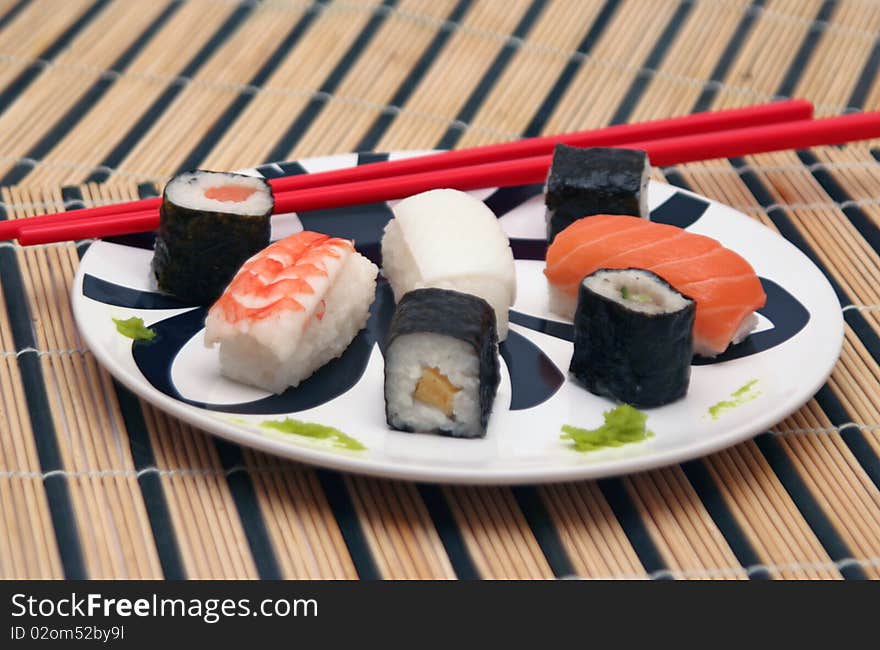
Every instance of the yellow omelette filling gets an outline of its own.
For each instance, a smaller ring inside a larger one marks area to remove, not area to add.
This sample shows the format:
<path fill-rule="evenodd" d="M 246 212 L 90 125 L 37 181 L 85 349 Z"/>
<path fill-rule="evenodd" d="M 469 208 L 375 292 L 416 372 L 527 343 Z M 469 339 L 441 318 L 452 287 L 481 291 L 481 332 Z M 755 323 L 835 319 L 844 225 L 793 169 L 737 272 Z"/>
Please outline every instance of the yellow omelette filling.
<path fill-rule="evenodd" d="M 448 417 L 453 417 L 453 405 L 455 394 L 461 390 L 436 368 L 428 367 L 423 370 L 422 375 L 417 384 L 413 395 L 414 399 L 438 409 Z"/>

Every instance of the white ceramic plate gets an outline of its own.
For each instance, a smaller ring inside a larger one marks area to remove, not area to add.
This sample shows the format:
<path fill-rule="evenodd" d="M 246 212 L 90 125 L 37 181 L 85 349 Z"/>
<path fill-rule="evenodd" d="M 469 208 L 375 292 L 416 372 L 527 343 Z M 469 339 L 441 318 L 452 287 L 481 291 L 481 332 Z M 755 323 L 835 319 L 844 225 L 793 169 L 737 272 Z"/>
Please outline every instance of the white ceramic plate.
<path fill-rule="evenodd" d="M 825 381 L 839 354 L 844 330 L 839 302 L 823 274 L 794 246 L 752 219 L 728 207 L 654 181 L 648 189 L 652 219 L 676 224 L 715 238 L 750 261 L 766 286 L 769 304 L 761 312 L 759 331 L 712 363 L 695 363 L 687 398 L 647 412 L 652 438 L 642 442 L 586 453 L 574 451 L 559 435 L 563 424 L 592 428 L 602 424 L 602 413 L 615 405 L 576 386 L 566 375 L 571 353 L 570 328 L 546 311 L 547 293 L 542 268 L 544 221 L 542 197 L 535 186 L 473 192 L 497 213 L 517 255 L 518 298 L 511 315 L 512 333 L 503 350 L 502 379 L 486 439 L 466 440 L 389 430 L 384 419 L 383 358 L 378 346 L 393 305 L 386 287 L 380 286 L 370 323 L 340 360 L 334 361 L 301 386 L 277 397 L 227 380 L 219 375 L 217 352 L 202 346 L 202 310 L 150 292 L 151 239 L 145 235 L 93 243 L 83 258 L 71 292 L 75 319 L 90 349 L 111 374 L 146 401 L 190 423 L 229 440 L 287 458 L 346 471 L 421 481 L 465 483 L 529 483 L 603 477 L 638 471 L 690 459 L 727 447 L 764 431 L 805 403 Z M 384 204 L 276 217 L 273 221 L 273 240 L 304 227 L 355 239 L 359 248 L 378 262 L 378 242 L 390 212 Z M 366 446 L 362 451 L 341 450 L 329 441 L 271 432 L 259 423 L 288 417 L 338 428 Z M 364 164 L 383 157 L 376 154 L 353 154 L 257 168 L 246 173 L 276 176 Z M 118 333 L 112 319 L 138 316 L 160 334 L 151 342 L 134 342 Z M 753 380 L 752 400 L 712 417 L 709 408 Z M 392 159 L 416 154 L 391 154 Z"/>

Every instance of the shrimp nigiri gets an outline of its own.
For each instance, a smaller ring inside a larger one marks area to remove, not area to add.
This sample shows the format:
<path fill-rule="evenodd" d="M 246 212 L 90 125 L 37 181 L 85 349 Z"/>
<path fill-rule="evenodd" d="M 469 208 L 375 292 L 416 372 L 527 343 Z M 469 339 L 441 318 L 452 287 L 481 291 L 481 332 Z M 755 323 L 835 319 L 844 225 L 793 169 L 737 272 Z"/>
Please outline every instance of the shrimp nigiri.
<path fill-rule="evenodd" d="M 275 242 L 246 261 L 208 313 L 205 325 L 205 344 L 210 348 L 219 342 L 221 371 L 226 377 L 280 394 L 289 386 L 296 386 L 326 363 L 342 354 L 366 323 L 375 294 L 377 266 L 355 251 L 351 241 L 305 231 Z"/>

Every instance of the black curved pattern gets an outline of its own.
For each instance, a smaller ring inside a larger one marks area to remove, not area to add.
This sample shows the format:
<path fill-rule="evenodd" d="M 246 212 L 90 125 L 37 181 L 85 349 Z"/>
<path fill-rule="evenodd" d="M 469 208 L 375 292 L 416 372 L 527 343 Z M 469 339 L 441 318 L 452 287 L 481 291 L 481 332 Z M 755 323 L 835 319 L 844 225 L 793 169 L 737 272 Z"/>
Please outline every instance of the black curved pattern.
<path fill-rule="evenodd" d="M 531 199 L 543 193 L 543 184 L 533 184 L 529 185 L 516 186 L 499 188 L 483 201 L 492 211 L 497 217 L 501 217 Z"/>
<path fill-rule="evenodd" d="M 686 229 L 699 220 L 709 207 L 709 202 L 681 192 L 677 192 L 663 203 L 652 210 L 649 218 L 653 222 L 671 225 Z"/>
<path fill-rule="evenodd" d="M 507 366 L 511 384 L 511 397 L 510 410 L 523 410 L 535 407 L 551 398 L 565 382 L 565 376 L 540 348 L 517 332 L 509 331 L 507 340 L 500 345 L 500 353 Z"/>
<path fill-rule="evenodd" d="M 511 309 L 509 315 L 510 322 L 515 323 L 524 327 L 573 343 L 574 339 L 574 329 L 573 324 L 550 320 L 526 314 Z"/>
<path fill-rule="evenodd" d="M 96 301 L 115 306 L 137 309 L 157 310 L 162 309 L 175 309 L 195 306 L 181 301 L 171 296 L 155 292 L 148 292 L 134 289 L 116 284 L 85 273 L 83 280 L 83 295 Z"/>

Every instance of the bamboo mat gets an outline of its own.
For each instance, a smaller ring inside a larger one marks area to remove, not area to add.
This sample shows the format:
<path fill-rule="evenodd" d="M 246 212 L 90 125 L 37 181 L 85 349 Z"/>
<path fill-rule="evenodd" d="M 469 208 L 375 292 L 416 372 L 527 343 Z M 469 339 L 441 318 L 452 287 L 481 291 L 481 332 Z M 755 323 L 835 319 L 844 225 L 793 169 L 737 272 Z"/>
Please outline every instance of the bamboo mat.
<path fill-rule="evenodd" d="M 349 476 L 294 464 L 222 442 L 141 403 L 98 366 L 75 330 L 68 300 L 70 282 L 88 242 L 26 248 L 0 243 L 0 578 L 591 578 L 874 579 L 880 574 L 880 157 L 876 142 L 707 162 L 660 170 L 657 176 L 730 204 L 782 233 L 816 262 L 831 280 L 845 311 L 846 335 L 842 356 L 828 382 L 805 407 L 753 441 L 683 465 L 623 478 L 537 487 L 483 488 L 430 486 Z M 822 116 L 880 107 L 880 1 L 871 0 L 293 0 L 0 0 L 0 217 L 13 218 L 147 195 L 181 167 L 234 168 L 333 152 L 457 147 L 794 96 L 811 99 Z"/>

